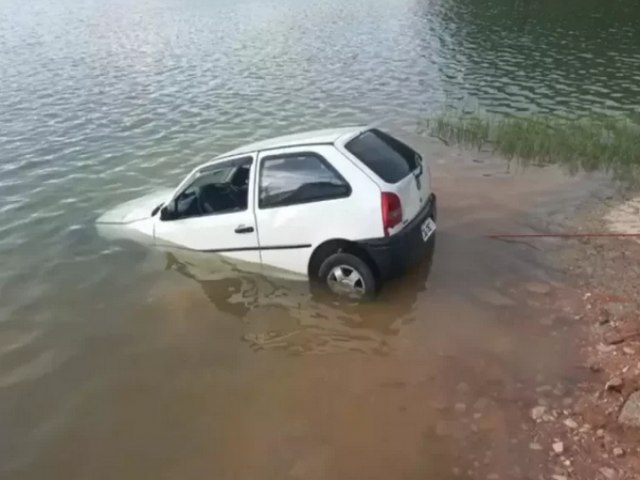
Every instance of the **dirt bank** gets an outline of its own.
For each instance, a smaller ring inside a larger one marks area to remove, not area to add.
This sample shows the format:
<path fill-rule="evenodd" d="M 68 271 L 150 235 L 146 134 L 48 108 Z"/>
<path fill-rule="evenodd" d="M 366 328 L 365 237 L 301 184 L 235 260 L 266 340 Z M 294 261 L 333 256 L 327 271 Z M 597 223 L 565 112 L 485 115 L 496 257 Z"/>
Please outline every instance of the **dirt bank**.
<path fill-rule="evenodd" d="M 546 258 L 550 265 L 563 271 L 568 281 L 574 285 L 582 301 L 570 313 L 581 328 L 575 340 L 579 346 L 584 368 L 589 374 L 573 393 L 571 402 L 564 403 L 551 396 L 549 403 L 543 397 L 531 414 L 536 418 L 538 435 L 548 443 L 562 442 L 563 452 L 549 456 L 554 474 L 569 478 L 640 479 L 640 409 L 636 407 L 640 388 L 640 244 L 637 238 L 607 237 L 587 237 L 574 240 L 564 240 L 563 244 L 546 249 Z M 593 197 L 585 202 L 575 216 L 563 222 L 564 232 L 606 234 L 610 232 L 627 234 L 640 233 L 638 226 L 638 200 L 618 192 L 604 197 Z"/>

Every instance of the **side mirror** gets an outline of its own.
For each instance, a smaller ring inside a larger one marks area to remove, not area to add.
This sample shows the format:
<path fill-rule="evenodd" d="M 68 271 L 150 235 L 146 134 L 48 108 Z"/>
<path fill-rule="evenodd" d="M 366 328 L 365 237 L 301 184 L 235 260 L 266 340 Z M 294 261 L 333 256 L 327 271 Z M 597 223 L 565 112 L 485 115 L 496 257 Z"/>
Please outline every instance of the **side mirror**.
<path fill-rule="evenodd" d="M 160 213 L 160 220 L 163 221 L 172 220 L 176 218 L 175 203 L 173 202 L 161 208 Z"/>

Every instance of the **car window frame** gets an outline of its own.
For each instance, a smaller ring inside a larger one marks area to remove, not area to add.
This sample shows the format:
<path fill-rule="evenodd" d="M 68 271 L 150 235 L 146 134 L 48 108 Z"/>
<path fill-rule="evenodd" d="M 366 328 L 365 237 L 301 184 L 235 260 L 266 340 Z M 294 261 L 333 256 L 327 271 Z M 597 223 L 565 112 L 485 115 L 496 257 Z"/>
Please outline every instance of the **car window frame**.
<path fill-rule="evenodd" d="M 225 215 L 247 211 L 250 207 L 251 177 L 251 171 L 256 160 L 256 155 L 243 155 L 232 159 L 226 159 L 216 162 L 207 164 L 196 169 L 187 177 L 188 183 L 178 190 L 173 196 L 170 202 L 175 204 L 180 196 L 195 184 L 195 183 L 202 175 L 206 175 L 216 170 L 223 168 L 228 168 L 233 165 L 237 167 L 247 164 L 250 169 L 247 192 L 247 203 L 245 208 L 232 210 L 223 212 L 201 213 L 201 214 L 163 220 L 164 221 L 178 221 L 212 216 Z"/>
<path fill-rule="evenodd" d="M 322 202 L 339 199 L 348 198 L 352 195 L 353 190 L 350 184 L 342 174 L 323 156 L 316 152 L 308 150 L 289 152 L 278 154 L 265 155 L 259 159 L 259 163 L 258 174 L 256 178 L 256 202 L 258 210 L 266 210 L 276 208 L 281 208 L 299 205 Z M 343 194 L 330 196 L 304 201 L 289 202 L 282 204 L 264 206 L 261 196 L 261 181 L 263 177 L 264 167 L 265 163 L 271 160 L 291 158 L 301 157 L 299 156 L 307 156 L 312 157 L 318 160 L 339 180 L 347 187 L 347 191 Z"/>

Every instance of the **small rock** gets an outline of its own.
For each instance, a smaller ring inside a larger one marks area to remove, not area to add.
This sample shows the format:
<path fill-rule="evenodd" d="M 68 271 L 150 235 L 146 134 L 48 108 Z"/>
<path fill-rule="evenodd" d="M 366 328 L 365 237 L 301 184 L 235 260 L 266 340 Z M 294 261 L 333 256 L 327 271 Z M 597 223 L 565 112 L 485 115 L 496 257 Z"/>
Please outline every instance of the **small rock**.
<path fill-rule="evenodd" d="M 612 351 L 615 350 L 615 346 L 611 345 L 599 344 L 596 347 L 597 351 L 601 353 L 607 353 Z"/>
<path fill-rule="evenodd" d="M 604 325 L 610 323 L 610 315 L 608 311 L 604 309 L 601 309 L 599 313 L 598 320 L 598 324 L 600 325 Z"/>
<path fill-rule="evenodd" d="M 603 467 L 599 469 L 599 472 L 608 480 L 615 480 L 617 475 L 615 470 L 611 468 L 607 467 Z"/>
<path fill-rule="evenodd" d="M 547 408 L 544 406 L 539 405 L 531 409 L 531 418 L 536 421 L 540 421 L 545 414 L 546 414 Z"/>
<path fill-rule="evenodd" d="M 556 395 L 561 396 L 565 394 L 566 393 L 566 389 L 561 385 L 557 385 L 553 390 Z"/>
<path fill-rule="evenodd" d="M 611 330 L 604 333 L 604 341 L 608 346 L 617 345 L 622 343 L 625 341 L 625 337 L 619 332 L 616 330 Z"/>
<path fill-rule="evenodd" d="M 500 478 L 500 476 L 498 474 L 494 473 L 487 475 L 487 480 L 499 480 Z"/>
<path fill-rule="evenodd" d="M 466 410 L 466 405 L 463 403 L 456 403 L 454 407 L 455 411 L 459 413 L 464 413 Z"/>
<path fill-rule="evenodd" d="M 548 284 L 540 282 L 528 282 L 525 286 L 530 292 L 543 295 L 547 294 L 551 291 L 551 287 Z"/>
<path fill-rule="evenodd" d="M 617 302 L 610 302 L 603 307 L 614 318 L 622 316 L 631 313 L 635 310 L 635 305 L 631 303 Z"/>
<path fill-rule="evenodd" d="M 593 362 L 590 362 L 588 366 L 589 370 L 594 373 L 598 373 L 602 371 L 603 370 L 602 366 L 597 363 Z"/>
<path fill-rule="evenodd" d="M 620 457 L 624 456 L 625 452 L 624 451 L 621 447 L 615 447 L 612 452 L 615 457 Z"/>
<path fill-rule="evenodd" d="M 580 429 L 579 431 L 582 433 L 585 433 L 591 431 L 592 428 L 590 424 L 584 424 Z"/>
<path fill-rule="evenodd" d="M 538 451 L 543 449 L 543 448 L 540 444 L 533 442 L 529 444 L 529 448 L 532 450 L 534 450 Z"/>
<path fill-rule="evenodd" d="M 630 395 L 624 404 L 618 419 L 618 422 L 622 424 L 627 426 L 636 427 L 640 428 L 640 391 L 636 391 Z"/>
<path fill-rule="evenodd" d="M 618 377 L 612 377 L 605 385 L 605 390 L 610 391 L 614 391 L 619 392 L 621 391 L 623 386 L 623 382 L 622 378 Z"/>
<path fill-rule="evenodd" d="M 633 348 L 626 346 L 624 347 L 623 348 L 623 352 L 628 355 L 634 355 L 636 352 Z"/>
<path fill-rule="evenodd" d="M 613 405 L 611 405 L 605 409 L 605 414 L 608 415 L 612 415 L 618 410 L 617 406 Z"/>
<path fill-rule="evenodd" d="M 564 420 L 563 424 L 564 423 L 568 428 L 574 429 L 578 428 L 578 424 L 574 420 L 569 418 L 569 419 Z"/>
<path fill-rule="evenodd" d="M 567 477 L 564 475 L 559 475 L 555 474 L 557 475 L 552 475 L 552 479 L 555 480 L 567 480 Z"/>
<path fill-rule="evenodd" d="M 563 442 L 559 441 L 552 443 L 552 445 L 553 451 L 558 455 L 563 453 L 564 451 L 564 446 Z"/>
<path fill-rule="evenodd" d="M 598 429 L 596 432 L 596 437 L 599 438 L 603 438 L 605 433 L 603 429 Z"/>

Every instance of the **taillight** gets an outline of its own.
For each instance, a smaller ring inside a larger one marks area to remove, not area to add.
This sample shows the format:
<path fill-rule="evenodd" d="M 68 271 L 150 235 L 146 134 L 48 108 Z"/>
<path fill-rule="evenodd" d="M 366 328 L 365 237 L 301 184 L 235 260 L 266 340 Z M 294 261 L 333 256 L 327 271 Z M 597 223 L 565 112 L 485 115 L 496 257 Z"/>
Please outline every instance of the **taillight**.
<path fill-rule="evenodd" d="M 387 192 L 382 192 L 381 196 L 382 214 L 383 227 L 385 232 L 385 236 L 388 236 L 391 229 L 402 222 L 402 208 L 400 198 L 395 193 Z"/>

